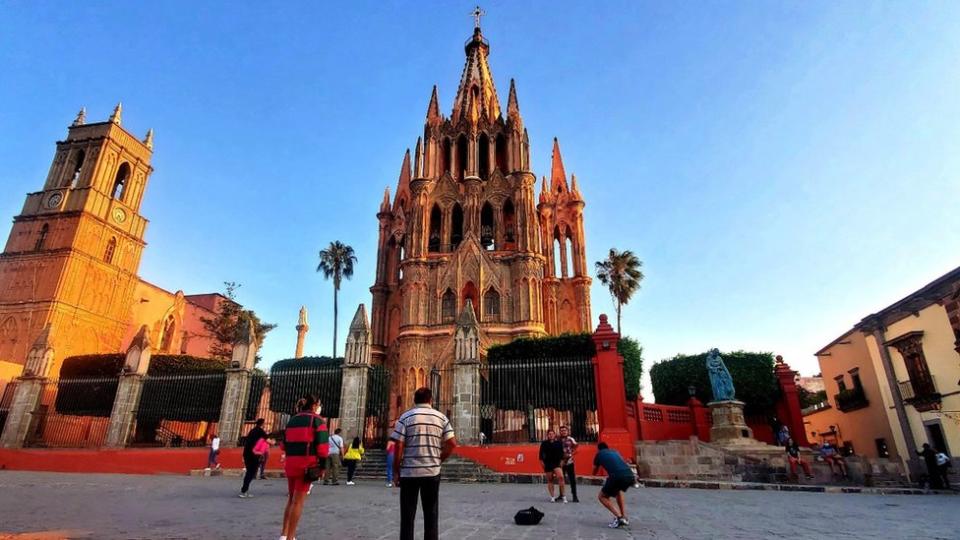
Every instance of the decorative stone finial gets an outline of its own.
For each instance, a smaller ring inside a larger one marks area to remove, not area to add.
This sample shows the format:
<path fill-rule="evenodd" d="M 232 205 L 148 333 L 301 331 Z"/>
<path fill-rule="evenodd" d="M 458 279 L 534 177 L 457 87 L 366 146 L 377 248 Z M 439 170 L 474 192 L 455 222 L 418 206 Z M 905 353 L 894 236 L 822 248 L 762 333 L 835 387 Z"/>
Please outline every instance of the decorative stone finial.
<path fill-rule="evenodd" d="M 74 121 L 73 120 L 72 126 L 80 126 L 85 124 L 86 109 L 83 106 L 78 113 Z"/>
<path fill-rule="evenodd" d="M 115 124 L 120 125 L 122 120 L 122 102 L 118 102 L 109 119 L 109 121 Z"/>
<path fill-rule="evenodd" d="M 152 150 L 154 145 L 154 132 L 152 128 L 147 131 L 147 132 L 145 137 L 143 141 L 146 147 Z"/>
<path fill-rule="evenodd" d="M 26 376 L 47 377 L 52 366 L 54 353 L 54 347 L 51 338 L 52 325 L 48 322 L 42 330 L 34 342 L 29 352 L 24 366 L 23 375 Z"/>
<path fill-rule="evenodd" d="M 369 324 L 364 304 L 361 303 L 358 308 L 350 326 L 345 349 L 345 362 L 349 365 L 369 365 L 370 361 L 370 349 L 371 337 Z"/>
<path fill-rule="evenodd" d="M 145 375 L 148 369 L 151 355 L 152 353 L 148 325 L 142 325 L 139 331 L 132 341 L 127 350 L 124 368 L 124 372 Z"/>

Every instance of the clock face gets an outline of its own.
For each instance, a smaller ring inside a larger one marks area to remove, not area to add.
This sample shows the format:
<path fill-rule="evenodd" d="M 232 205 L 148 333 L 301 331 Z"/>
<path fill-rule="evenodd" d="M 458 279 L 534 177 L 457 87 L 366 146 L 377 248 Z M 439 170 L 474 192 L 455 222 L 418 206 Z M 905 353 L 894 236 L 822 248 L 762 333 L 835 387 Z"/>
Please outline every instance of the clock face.
<path fill-rule="evenodd" d="M 126 214 L 123 209 L 119 208 L 115 208 L 113 212 L 113 219 L 118 223 L 123 223 L 126 219 Z"/>
<path fill-rule="evenodd" d="M 49 209 L 57 208 L 63 200 L 63 194 L 60 192 L 54 192 L 48 197 L 46 205 Z"/>

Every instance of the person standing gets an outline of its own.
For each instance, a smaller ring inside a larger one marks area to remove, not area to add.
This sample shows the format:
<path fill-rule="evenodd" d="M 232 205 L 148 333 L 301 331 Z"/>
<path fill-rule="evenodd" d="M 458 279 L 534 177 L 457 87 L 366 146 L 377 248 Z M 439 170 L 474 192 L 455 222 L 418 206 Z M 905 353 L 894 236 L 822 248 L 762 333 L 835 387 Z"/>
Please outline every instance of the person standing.
<path fill-rule="evenodd" d="M 267 437 L 269 438 L 265 439 L 266 445 L 263 449 L 263 451 L 260 455 L 259 476 L 258 474 L 259 479 L 264 480 L 266 479 L 265 472 L 266 468 L 269 458 L 270 452 L 270 448 L 276 443 L 271 437 Z"/>
<path fill-rule="evenodd" d="M 344 449 L 344 442 L 341 435 L 341 429 L 337 428 L 329 439 L 329 448 L 326 466 L 328 472 L 326 477 L 323 482 L 324 484 L 339 485 L 339 475 L 341 468 Z"/>
<path fill-rule="evenodd" d="M 798 464 L 802 468 L 806 475 L 806 479 L 813 479 L 810 467 L 806 460 L 802 459 L 799 446 L 797 444 L 792 438 L 788 438 L 785 446 L 791 473 L 790 475 L 798 478 L 797 469 Z"/>
<path fill-rule="evenodd" d="M 916 453 L 924 459 L 928 472 L 929 485 L 931 489 L 942 489 L 941 477 L 939 473 L 939 468 L 936 456 L 937 452 L 933 450 L 929 443 L 924 443 L 921 450 Z"/>
<path fill-rule="evenodd" d="M 248 433 L 245 440 L 243 448 L 243 460 L 245 468 L 245 473 L 239 498 L 249 498 L 253 495 L 248 493 L 249 487 L 252 480 L 256 477 L 260 464 L 260 455 L 256 454 L 254 450 L 260 440 L 265 440 L 267 435 L 263 428 L 265 421 L 262 417 L 256 420 L 255 426 Z"/>
<path fill-rule="evenodd" d="M 294 540 L 304 503 L 312 485 L 311 479 L 307 477 L 307 469 L 312 466 L 324 464 L 328 446 L 328 432 L 326 424 L 318 415 L 320 406 L 315 396 L 307 396 L 297 401 L 297 414 L 291 417 L 287 423 L 282 442 L 284 469 L 288 484 L 288 496 L 284 512 L 282 529 L 280 540 Z"/>
<path fill-rule="evenodd" d="M 563 473 L 561 464 L 563 460 L 563 442 L 556 437 L 556 433 L 553 429 L 549 429 L 547 433 L 547 437 L 541 444 L 539 452 L 539 457 L 547 482 L 547 489 L 551 502 L 559 502 L 566 503 L 567 500 L 564 494 L 564 486 Z M 559 495 L 554 498 L 554 482 L 559 486 Z"/>
<path fill-rule="evenodd" d="M 626 516 L 624 494 L 634 484 L 635 478 L 634 472 L 618 453 L 610 448 L 605 442 L 600 442 L 597 446 L 598 451 L 594 459 L 594 466 L 593 475 L 598 475 L 601 468 L 606 472 L 607 477 L 598 495 L 598 500 L 602 506 L 609 510 L 616 519 L 607 526 L 611 528 L 619 528 L 629 526 L 629 521 Z M 616 499 L 615 505 L 611 499 Z"/>
<path fill-rule="evenodd" d="M 397 459 L 394 464 L 394 478 L 400 488 L 401 540 L 413 540 L 418 498 L 422 501 L 424 521 L 424 540 L 437 540 L 439 535 L 439 492 L 441 465 L 452 453 L 456 446 L 455 434 L 447 417 L 431 407 L 432 392 L 429 388 L 423 387 L 416 390 L 414 396 L 414 407 L 400 416 L 390 437 L 396 444 Z"/>
<path fill-rule="evenodd" d="M 206 469 L 209 470 L 214 469 L 219 470 L 221 467 L 218 458 L 220 451 L 220 445 L 221 441 L 219 436 L 215 433 L 214 433 L 211 440 L 210 447 L 210 451 L 208 457 L 208 463 Z"/>
<path fill-rule="evenodd" d="M 344 455 L 344 459 L 347 469 L 347 485 L 352 486 L 356 484 L 353 480 L 357 466 L 363 458 L 365 452 L 360 437 L 355 437 Z"/>
<path fill-rule="evenodd" d="M 952 489 L 950 484 L 949 475 L 949 471 L 952 466 L 952 459 L 944 452 L 937 452 L 936 456 L 938 468 L 938 473 L 942 484 L 945 489 Z"/>
<path fill-rule="evenodd" d="M 560 437 L 563 447 L 563 454 L 562 469 L 567 484 L 570 488 L 573 503 L 579 503 L 577 492 L 577 483 L 575 467 L 575 457 L 578 447 L 578 443 L 570 434 L 568 426 L 560 426 Z"/>
<path fill-rule="evenodd" d="M 394 465 L 396 457 L 396 442 L 391 439 L 387 441 L 386 448 L 386 474 L 387 480 L 386 487 L 391 488 L 393 487 L 394 475 Z"/>

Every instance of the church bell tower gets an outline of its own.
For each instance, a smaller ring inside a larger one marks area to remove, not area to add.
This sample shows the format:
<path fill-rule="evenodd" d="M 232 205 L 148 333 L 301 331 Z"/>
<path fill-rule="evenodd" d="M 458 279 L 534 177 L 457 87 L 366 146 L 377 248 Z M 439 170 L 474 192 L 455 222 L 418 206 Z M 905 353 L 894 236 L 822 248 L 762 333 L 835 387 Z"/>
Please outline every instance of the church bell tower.
<path fill-rule="evenodd" d="M 60 363 L 66 356 L 118 351 L 129 321 L 147 221 L 139 212 L 152 168 L 150 164 L 153 144 L 152 129 L 140 140 L 121 125 L 122 106 L 118 104 L 106 122 L 86 123 L 86 111 L 82 109 L 68 129 L 66 140 L 57 142 L 52 164 L 40 191 L 28 194 L 21 213 L 16 217 L 0 260 L 0 360 L 23 364 L 34 340 L 43 335 L 54 352 L 52 376 L 57 376 Z"/>

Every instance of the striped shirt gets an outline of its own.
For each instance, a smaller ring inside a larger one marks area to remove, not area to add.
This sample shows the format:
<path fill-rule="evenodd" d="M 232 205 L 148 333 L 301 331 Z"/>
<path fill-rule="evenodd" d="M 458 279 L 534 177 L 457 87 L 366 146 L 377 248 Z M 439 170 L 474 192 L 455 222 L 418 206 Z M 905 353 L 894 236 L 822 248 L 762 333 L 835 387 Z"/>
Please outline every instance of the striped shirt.
<path fill-rule="evenodd" d="M 397 421 L 391 439 L 403 442 L 403 450 L 401 476 L 409 478 L 439 476 L 441 469 L 441 459 L 442 443 L 454 437 L 453 429 L 447 417 L 427 404 L 420 404 L 402 414 Z"/>
<path fill-rule="evenodd" d="M 328 441 L 328 431 L 326 423 L 321 417 L 307 413 L 300 413 L 290 418 L 285 430 L 282 444 L 285 453 L 289 456 L 316 456 L 322 458 L 327 457 Z"/>

